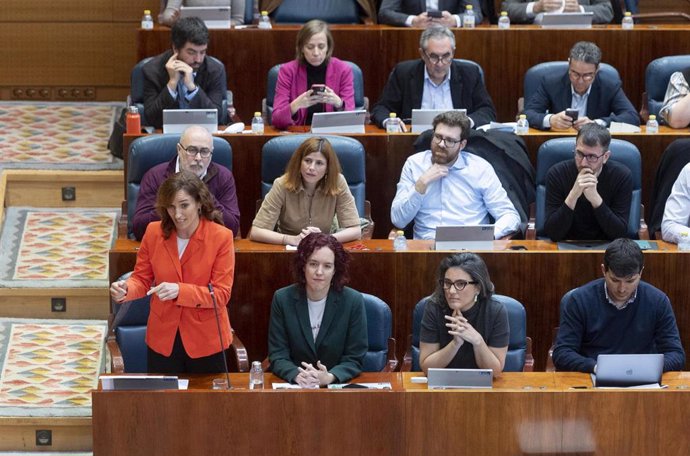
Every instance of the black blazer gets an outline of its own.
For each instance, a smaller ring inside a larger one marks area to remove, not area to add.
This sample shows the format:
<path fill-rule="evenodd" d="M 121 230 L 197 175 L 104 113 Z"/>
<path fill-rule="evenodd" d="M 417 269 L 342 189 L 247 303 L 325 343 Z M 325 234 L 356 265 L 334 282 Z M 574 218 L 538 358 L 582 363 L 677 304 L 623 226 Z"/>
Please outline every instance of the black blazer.
<path fill-rule="evenodd" d="M 422 100 L 424 81 L 424 60 L 418 59 L 401 62 L 396 65 L 389 77 L 382 94 L 376 105 L 372 108 L 371 121 L 382 128 L 384 120 L 388 118 L 390 112 L 395 112 L 400 119 L 410 119 L 412 109 L 420 109 Z M 477 69 L 473 66 L 456 60 L 451 63 L 451 72 L 450 89 L 454 109 L 466 109 L 469 116 L 474 122 L 475 126 L 484 125 L 496 119 L 496 110 Z"/>
<path fill-rule="evenodd" d="M 612 121 L 623 122 L 639 126 L 639 115 L 623 91 L 620 79 L 612 77 L 608 73 L 598 72 L 595 78 L 587 102 L 587 115 L 591 120 L 602 119 L 608 127 Z M 567 71 L 563 73 L 551 74 L 543 78 L 536 92 L 532 94 L 525 94 L 525 112 L 530 126 L 534 128 L 543 129 L 543 120 L 547 113 L 555 114 L 571 107 L 572 93 L 570 78 Z"/>
<path fill-rule="evenodd" d="M 378 15 L 379 23 L 384 24 L 398 26 L 404 26 L 408 16 L 413 15 L 417 15 L 427 11 L 426 0 L 382 0 Z M 463 15 L 466 5 L 471 4 L 475 15 L 475 20 L 478 25 L 483 20 L 481 6 L 478 0 L 439 0 L 439 11 L 447 11 L 452 14 Z"/>
<path fill-rule="evenodd" d="M 164 109 L 179 109 L 178 100 L 172 98 L 167 87 L 169 78 L 165 65 L 173 53 L 171 49 L 150 60 L 142 69 L 144 77 L 144 110 L 147 123 L 158 129 L 162 128 L 163 120 L 162 115 Z M 199 86 L 199 91 L 190 103 L 190 109 L 218 109 L 218 117 L 222 120 L 222 101 L 226 95 L 226 76 L 225 69 L 222 65 L 206 57 L 195 77 L 195 83 Z"/>

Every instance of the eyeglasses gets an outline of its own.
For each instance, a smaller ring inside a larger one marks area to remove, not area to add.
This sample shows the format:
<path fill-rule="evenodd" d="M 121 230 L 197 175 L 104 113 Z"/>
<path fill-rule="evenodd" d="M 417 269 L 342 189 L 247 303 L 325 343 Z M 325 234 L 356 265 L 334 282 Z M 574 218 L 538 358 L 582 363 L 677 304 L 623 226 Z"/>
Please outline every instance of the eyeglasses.
<path fill-rule="evenodd" d="M 451 148 L 456 146 L 463 141 L 461 140 L 463 139 L 456 139 L 444 137 L 442 135 L 434 133 L 433 138 L 439 145 L 442 142 L 444 142 L 446 146 Z"/>
<path fill-rule="evenodd" d="M 582 74 L 573 70 L 569 70 L 569 74 L 571 78 L 576 79 L 581 79 L 585 81 L 589 81 L 593 80 L 594 76 L 595 76 L 596 72 Z"/>
<path fill-rule="evenodd" d="M 449 291 L 453 285 L 458 292 L 463 291 L 468 284 L 478 284 L 478 281 L 470 281 L 460 280 L 452 281 L 445 279 L 440 281 L 440 283 L 444 290 Z"/>
<path fill-rule="evenodd" d="M 194 146 L 190 146 L 185 148 L 182 144 L 178 143 L 181 148 L 186 152 L 189 157 L 194 157 L 198 154 L 203 158 L 208 158 L 213 153 L 212 149 L 206 148 L 202 148 L 200 149 Z"/>
<path fill-rule="evenodd" d="M 596 163 L 599 159 L 605 155 L 605 152 L 600 155 L 592 154 L 585 154 L 579 151 L 580 150 L 575 150 L 575 154 L 577 158 L 581 160 L 583 159 L 590 163 Z"/>
<path fill-rule="evenodd" d="M 429 60 L 432 64 L 437 64 L 440 62 L 444 64 L 448 64 L 453 58 L 453 53 L 447 53 L 441 56 L 439 56 L 435 54 L 429 54 L 425 51 L 423 51 L 424 54 Z"/>

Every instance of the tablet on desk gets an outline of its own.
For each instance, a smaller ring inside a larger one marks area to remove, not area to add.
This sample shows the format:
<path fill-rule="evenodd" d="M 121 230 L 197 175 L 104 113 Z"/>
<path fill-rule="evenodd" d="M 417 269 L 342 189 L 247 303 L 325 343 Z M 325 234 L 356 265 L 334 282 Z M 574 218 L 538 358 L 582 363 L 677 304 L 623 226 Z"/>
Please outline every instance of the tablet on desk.
<path fill-rule="evenodd" d="M 212 7 L 206 6 L 189 7 L 183 6 L 180 7 L 180 18 L 191 17 L 198 17 L 203 21 L 208 29 L 227 29 L 231 28 L 231 7 L 229 6 L 216 6 Z"/>
<path fill-rule="evenodd" d="M 435 117 L 440 114 L 451 111 L 462 112 L 460 113 L 467 114 L 467 109 L 413 109 L 411 120 L 412 130 L 411 128 L 412 133 L 421 133 L 432 128 L 432 124 Z"/>
<path fill-rule="evenodd" d="M 170 133 L 181 134 L 188 127 L 192 125 L 198 125 L 204 128 L 212 134 L 216 133 L 218 129 L 218 109 L 163 109 L 163 133 Z"/>
<path fill-rule="evenodd" d="M 436 228 L 435 241 L 435 250 L 493 250 L 494 232 L 494 225 L 488 224 L 482 225 L 450 226 L 439 226 Z"/>
<path fill-rule="evenodd" d="M 366 131 L 364 125 L 366 118 L 366 110 L 357 110 L 355 111 L 329 112 L 314 113 L 312 119 L 311 132 L 315 134 L 343 133 L 358 134 L 362 134 Z"/>
<path fill-rule="evenodd" d="M 543 13 L 535 18 L 535 23 L 539 23 L 542 28 L 551 29 L 558 29 L 575 28 L 579 29 L 592 28 L 593 12 L 574 12 L 570 13 Z M 538 19 L 541 15 L 541 20 Z"/>

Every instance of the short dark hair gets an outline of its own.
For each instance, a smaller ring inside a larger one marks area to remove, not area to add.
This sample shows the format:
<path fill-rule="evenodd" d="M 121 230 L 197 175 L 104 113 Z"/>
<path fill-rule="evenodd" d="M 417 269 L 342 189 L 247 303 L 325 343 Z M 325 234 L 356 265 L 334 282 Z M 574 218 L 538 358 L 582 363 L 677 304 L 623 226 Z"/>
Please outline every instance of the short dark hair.
<path fill-rule="evenodd" d="M 197 17 L 188 17 L 186 18 L 182 18 L 175 22 L 172 28 L 171 34 L 171 38 L 174 48 L 178 50 L 183 48 L 187 42 L 191 43 L 198 46 L 203 45 L 207 45 L 209 41 L 209 33 L 207 28 L 203 21 Z"/>
<path fill-rule="evenodd" d="M 306 286 L 306 278 L 304 273 L 304 269 L 311 255 L 317 250 L 323 247 L 329 248 L 334 254 L 334 275 L 331 282 L 331 286 L 337 291 L 341 291 L 344 286 L 349 280 L 349 273 L 348 269 L 350 258 L 349 254 L 345 250 L 340 242 L 334 236 L 324 233 L 311 233 L 302 239 L 298 246 L 296 255 L 294 259 L 294 268 L 293 272 L 297 283 L 303 290 Z"/>
<path fill-rule="evenodd" d="M 433 120 L 432 125 L 435 132 L 437 124 L 443 124 L 452 127 L 460 127 L 461 131 L 461 140 L 465 140 L 469 138 L 471 126 L 470 121 L 466 114 L 459 111 L 448 111 L 437 115 Z"/>
<path fill-rule="evenodd" d="M 200 216 L 224 226 L 223 220 L 220 212 L 216 209 L 213 198 L 206 185 L 200 178 L 193 173 L 186 171 L 182 171 L 167 178 L 160 186 L 157 194 L 156 205 L 156 209 L 161 219 L 161 226 L 165 240 L 168 239 L 175 228 L 174 222 L 168 213 L 167 209 L 173 201 L 178 191 L 183 190 L 200 205 Z"/>
<path fill-rule="evenodd" d="M 618 238 L 611 242 L 604 253 L 604 269 L 611 272 L 618 277 L 627 277 L 641 272 L 644 265 L 644 256 L 642 251 L 638 244 L 633 240 L 625 238 Z"/>
<path fill-rule="evenodd" d="M 477 298 L 477 303 L 484 303 L 490 300 L 494 292 L 494 286 L 491 281 L 487 266 L 481 257 L 474 253 L 466 252 L 449 256 L 443 259 L 439 265 L 435 289 L 431 297 L 431 302 L 445 309 L 448 305 L 442 283 L 445 278 L 447 270 L 453 267 L 458 267 L 468 274 L 472 280 L 478 282 L 479 294 Z"/>
<path fill-rule="evenodd" d="M 580 141 L 585 145 L 591 147 L 599 146 L 603 148 L 604 151 L 608 151 L 610 146 L 611 138 L 610 133 L 606 127 L 602 126 L 595 122 L 590 122 L 581 127 L 577 135 L 576 141 Z"/>
<path fill-rule="evenodd" d="M 575 60 L 590 64 L 594 64 L 597 68 L 601 62 L 602 54 L 601 50 L 595 43 L 584 41 L 579 41 L 571 49 L 569 56 L 570 61 Z"/>
<path fill-rule="evenodd" d="M 324 61 L 327 64 L 333 54 L 334 42 L 333 37 L 330 31 L 328 24 L 322 20 L 314 19 L 304 24 L 298 33 L 296 39 L 296 58 L 300 64 L 307 64 L 307 61 L 303 53 L 303 48 L 313 36 L 319 33 L 324 32 L 326 36 L 328 49 Z"/>

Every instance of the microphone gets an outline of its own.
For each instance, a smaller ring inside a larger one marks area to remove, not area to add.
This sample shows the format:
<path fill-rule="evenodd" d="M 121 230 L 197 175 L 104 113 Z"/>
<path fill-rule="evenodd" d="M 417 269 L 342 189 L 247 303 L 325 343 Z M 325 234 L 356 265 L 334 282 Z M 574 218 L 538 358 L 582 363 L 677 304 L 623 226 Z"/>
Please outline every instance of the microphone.
<path fill-rule="evenodd" d="M 219 339 L 225 373 L 228 389 L 232 388 L 229 375 L 229 371 L 227 363 L 226 355 L 225 351 L 223 347 L 223 342 L 221 329 L 220 324 L 217 304 L 212 284 L 209 282 L 208 287 L 212 299 L 215 316 L 216 320 Z"/>

